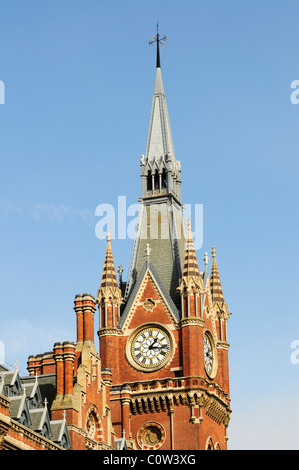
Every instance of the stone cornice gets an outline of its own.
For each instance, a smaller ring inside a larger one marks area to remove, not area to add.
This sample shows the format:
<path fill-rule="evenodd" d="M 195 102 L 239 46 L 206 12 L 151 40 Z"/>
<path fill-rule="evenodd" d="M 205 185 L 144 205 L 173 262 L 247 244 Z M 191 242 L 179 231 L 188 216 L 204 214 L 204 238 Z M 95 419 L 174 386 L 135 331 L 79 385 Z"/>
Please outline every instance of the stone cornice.
<path fill-rule="evenodd" d="M 115 327 L 103 327 L 105 328 L 100 328 L 97 333 L 99 337 L 107 335 L 110 335 L 123 336 L 123 331 Z"/>
<path fill-rule="evenodd" d="M 174 414 L 176 406 L 188 406 L 191 408 L 195 406 L 203 407 L 208 415 L 216 422 L 228 425 L 231 411 L 230 408 L 230 400 L 227 393 L 220 389 L 218 385 L 201 377 L 190 376 L 178 379 L 169 378 L 158 381 L 144 381 L 125 384 L 129 388 L 130 404 L 132 414 L 140 414 L 144 413 L 166 411 Z M 122 385 L 112 387 L 110 396 L 112 401 L 121 399 L 121 393 Z"/>
<path fill-rule="evenodd" d="M 183 318 L 180 322 L 180 326 L 182 327 L 190 325 L 198 325 L 203 327 L 205 323 L 205 322 L 204 318 L 198 317 L 197 317 L 191 316 L 193 317 L 189 317 Z"/>
<path fill-rule="evenodd" d="M 44 437 L 32 430 L 11 419 L 11 430 L 15 433 L 22 435 L 22 439 L 28 440 L 27 445 L 26 443 L 8 435 L 4 437 L 3 447 L 7 446 L 9 448 L 24 449 L 31 450 L 35 449 L 34 444 L 49 450 L 64 450 L 62 447 L 50 440 Z M 30 444 L 31 441 L 32 447 Z"/>
<path fill-rule="evenodd" d="M 216 346 L 217 350 L 218 349 L 230 350 L 229 349 L 230 346 L 228 342 L 224 341 L 218 340 Z"/>

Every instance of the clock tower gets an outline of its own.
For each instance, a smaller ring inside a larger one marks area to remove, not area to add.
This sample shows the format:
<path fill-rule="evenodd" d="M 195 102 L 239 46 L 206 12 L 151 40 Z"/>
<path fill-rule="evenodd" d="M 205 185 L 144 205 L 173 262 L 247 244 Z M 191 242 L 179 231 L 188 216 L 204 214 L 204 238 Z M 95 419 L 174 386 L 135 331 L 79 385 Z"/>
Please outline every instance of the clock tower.
<path fill-rule="evenodd" d="M 203 256 L 203 269 L 199 265 L 193 242 L 190 222 L 185 227 L 181 197 L 181 165 L 175 156 L 174 148 L 161 71 L 159 44 L 167 38 L 160 38 L 158 31 L 151 44 L 156 43 L 157 49 L 156 75 L 152 103 L 146 151 L 140 158 L 141 196 L 136 235 L 133 246 L 127 282 L 118 281 L 113 257 L 111 240 L 108 234 L 102 278 L 96 299 L 99 311 L 99 336 L 102 371 L 108 376 L 111 384 L 110 395 L 111 419 L 116 438 L 126 437 L 128 447 L 137 450 L 176 450 L 227 449 L 227 429 L 231 413 L 229 389 L 227 325 L 229 314 L 224 298 L 216 258 L 216 249 L 212 248 L 212 269 L 209 275 L 208 256 L 206 252 Z"/>

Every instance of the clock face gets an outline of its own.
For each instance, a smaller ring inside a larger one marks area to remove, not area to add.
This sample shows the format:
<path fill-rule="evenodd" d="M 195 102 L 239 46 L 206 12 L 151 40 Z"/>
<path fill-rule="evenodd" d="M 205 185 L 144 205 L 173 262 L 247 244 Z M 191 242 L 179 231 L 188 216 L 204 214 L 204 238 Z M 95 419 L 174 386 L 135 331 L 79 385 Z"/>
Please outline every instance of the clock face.
<path fill-rule="evenodd" d="M 204 336 L 204 355 L 205 367 L 208 374 L 211 374 L 213 370 L 214 358 L 214 353 L 212 343 L 210 338 L 206 333 Z"/>
<path fill-rule="evenodd" d="M 138 365 L 146 369 L 156 368 L 166 362 L 170 356 L 171 350 L 171 344 L 169 336 L 165 331 L 157 327 L 145 327 L 137 333 L 133 339 L 131 346 L 131 356 Z"/>

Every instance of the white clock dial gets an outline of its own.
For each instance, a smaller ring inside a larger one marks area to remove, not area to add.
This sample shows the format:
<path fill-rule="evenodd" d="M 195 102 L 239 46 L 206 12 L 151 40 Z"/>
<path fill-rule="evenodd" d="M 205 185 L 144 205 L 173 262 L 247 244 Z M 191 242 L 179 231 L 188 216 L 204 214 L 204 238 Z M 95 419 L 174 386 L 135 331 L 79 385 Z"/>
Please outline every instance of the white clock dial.
<path fill-rule="evenodd" d="M 205 334 L 204 339 L 204 357 L 205 367 L 208 374 L 211 374 L 213 369 L 214 358 L 214 354 L 211 340 L 207 334 Z"/>
<path fill-rule="evenodd" d="M 156 327 L 146 327 L 138 332 L 132 341 L 131 352 L 133 358 L 136 363 L 141 366 L 148 369 L 156 367 L 167 361 L 170 355 L 171 347 L 169 336 L 165 331 Z"/>

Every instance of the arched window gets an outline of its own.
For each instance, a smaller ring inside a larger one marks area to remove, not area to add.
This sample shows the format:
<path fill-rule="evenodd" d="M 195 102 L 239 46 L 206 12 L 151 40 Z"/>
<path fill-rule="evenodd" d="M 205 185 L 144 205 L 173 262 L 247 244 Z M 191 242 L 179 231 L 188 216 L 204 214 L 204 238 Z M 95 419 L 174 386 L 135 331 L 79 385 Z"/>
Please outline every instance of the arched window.
<path fill-rule="evenodd" d="M 167 170 L 163 169 L 162 176 L 162 188 L 165 189 L 167 188 L 167 178 L 166 171 Z"/>
<path fill-rule="evenodd" d="M 98 441 L 103 441 L 103 435 L 101 421 L 100 414 L 96 406 L 94 404 L 89 407 L 86 418 L 85 430 L 89 439 L 95 440 Z"/>
<path fill-rule="evenodd" d="M 153 187 L 152 189 L 152 176 L 150 170 L 148 171 L 147 180 L 147 189 L 148 191 L 152 191 Z"/>
<path fill-rule="evenodd" d="M 65 449 L 68 449 L 69 447 L 68 441 L 65 433 L 64 433 L 59 444 L 61 444 L 59 445 Z"/>
<path fill-rule="evenodd" d="M 159 177 L 158 170 L 156 170 L 154 176 L 154 187 L 155 189 L 159 189 Z"/>
<path fill-rule="evenodd" d="M 30 424 L 29 421 L 27 414 L 25 411 L 22 411 L 19 421 L 20 423 L 21 424 L 27 427 L 29 427 Z"/>
<path fill-rule="evenodd" d="M 212 437 L 210 437 L 207 442 L 206 446 L 206 450 L 214 450 L 214 447 L 213 442 L 211 438 Z"/>
<path fill-rule="evenodd" d="M 49 429 L 46 423 L 44 423 L 40 432 L 40 433 L 43 437 L 50 438 L 50 434 Z"/>

